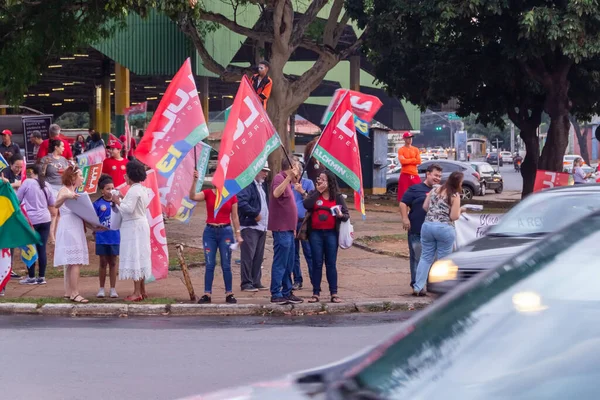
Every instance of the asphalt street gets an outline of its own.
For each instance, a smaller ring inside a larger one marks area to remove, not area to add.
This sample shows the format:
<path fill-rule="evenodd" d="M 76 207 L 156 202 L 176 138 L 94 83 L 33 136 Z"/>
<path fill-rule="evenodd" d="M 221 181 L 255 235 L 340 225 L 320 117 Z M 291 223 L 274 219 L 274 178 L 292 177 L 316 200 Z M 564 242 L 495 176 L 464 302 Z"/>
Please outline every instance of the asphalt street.
<path fill-rule="evenodd" d="M 504 164 L 500 169 L 501 174 L 504 182 L 504 191 L 522 191 L 522 177 L 520 172 L 515 172 L 513 164 Z M 496 166 L 493 167 L 496 168 Z"/>
<path fill-rule="evenodd" d="M 280 377 L 292 372 L 319 366 L 342 359 L 383 340 L 397 331 L 401 322 L 413 314 L 409 313 L 384 313 L 380 314 L 299 317 L 235 317 L 103 319 L 33 317 L 23 316 L 0 316 L 0 371 L 1 398 L 16 400 L 43 399 L 47 400 L 96 399 L 173 399 Z"/>

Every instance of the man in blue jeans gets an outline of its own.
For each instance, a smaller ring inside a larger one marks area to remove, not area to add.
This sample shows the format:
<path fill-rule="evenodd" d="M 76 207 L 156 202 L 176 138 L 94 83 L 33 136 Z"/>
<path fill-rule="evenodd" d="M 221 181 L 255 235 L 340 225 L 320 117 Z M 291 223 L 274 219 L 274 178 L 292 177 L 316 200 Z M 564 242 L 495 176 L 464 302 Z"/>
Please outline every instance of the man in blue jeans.
<path fill-rule="evenodd" d="M 300 246 L 302 246 L 302 250 L 308 267 L 309 279 L 312 284 L 312 257 L 310 245 L 308 241 L 301 241 L 295 238 L 295 254 L 293 274 L 293 290 L 301 290 L 303 286 L 303 281 L 300 263 Z M 300 181 L 293 183 L 294 192 L 293 192 L 298 214 L 298 221 L 296 229 L 296 233 L 299 231 L 306 213 L 303 202 L 309 192 L 315 189 L 314 183 L 310 180 L 305 178 L 300 178 Z M 300 172 L 302 169 L 302 164 L 296 160 L 295 162 L 295 166 Z"/>
<path fill-rule="evenodd" d="M 411 186 L 405 193 L 402 198 L 400 205 L 400 211 L 404 228 L 408 233 L 408 241 L 410 258 L 411 288 L 415 284 L 417 267 L 421 256 L 421 229 L 425 219 L 426 215 L 423 205 L 427 195 L 434 185 L 440 184 L 442 177 L 442 167 L 438 164 L 433 163 L 427 167 L 425 180 L 420 184 Z"/>
<path fill-rule="evenodd" d="M 268 229 L 272 231 L 273 237 L 273 247 L 274 253 L 271 274 L 271 302 L 277 304 L 298 304 L 304 301 L 295 296 L 292 291 L 291 275 L 294 265 L 294 258 L 295 248 L 294 244 L 295 234 L 298 218 L 298 214 L 291 183 L 297 180 L 299 172 L 296 168 L 292 168 L 286 156 L 281 162 L 281 172 L 273 178 L 271 193 L 271 199 L 269 203 L 269 214 Z"/>

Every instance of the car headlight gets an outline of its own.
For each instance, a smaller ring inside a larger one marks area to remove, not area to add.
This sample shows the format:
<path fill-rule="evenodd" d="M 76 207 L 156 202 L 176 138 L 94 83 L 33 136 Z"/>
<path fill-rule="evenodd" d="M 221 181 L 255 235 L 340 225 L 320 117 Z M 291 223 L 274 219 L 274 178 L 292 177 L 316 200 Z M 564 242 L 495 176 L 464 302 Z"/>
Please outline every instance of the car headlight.
<path fill-rule="evenodd" d="M 451 280 L 456 280 L 458 275 L 458 266 L 451 260 L 437 260 L 432 266 L 429 273 L 429 283 L 438 283 Z"/>

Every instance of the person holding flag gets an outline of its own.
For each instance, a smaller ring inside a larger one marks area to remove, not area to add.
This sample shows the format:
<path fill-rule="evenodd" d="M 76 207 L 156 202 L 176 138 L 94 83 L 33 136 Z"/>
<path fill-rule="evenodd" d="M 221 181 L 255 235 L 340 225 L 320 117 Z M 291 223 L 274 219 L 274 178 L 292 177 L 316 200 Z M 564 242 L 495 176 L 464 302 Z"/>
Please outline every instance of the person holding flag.
<path fill-rule="evenodd" d="M 398 159 L 401 165 L 401 172 L 399 177 L 397 197 L 398 203 L 401 203 L 404 194 L 410 186 L 421 183 L 421 179 L 418 174 L 417 166 L 421 164 L 420 150 L 416 147 L 412 146 L 413 135 L 409 132 L 405 132 L 403 135 L 405 145 L 398 150 Z"/>
<path fill-rule="evenodd" d="M 268 75 L 269 70 L 270 66 L 269 62 L 263 60 L 259 63 L 258 68 L 258 73 L 252 76 L 252 86 L 254 90 L 258 96 L 265 110 L 267 108 L 267 104 L 271 94 L 272 86 L 272 81 Z"/>
<path fill-rule="evenodd" d="M 194 179 L 190 188 L 189 199 L 198 202 L 205 201 L 207 212 L 206 226 L 203 235 L 204 252 L 206 264 L 205 273 L 205 291 L 198 304 L 212 303 L 212 287 L 216 262 L 216 253 L 219 251 L 225 287 L 226 303 L 233 304 L 238 303 L 232 291 L 233 279 L 231 267 L 231 246 L 234 242 L 234 230 L 237 243 L 242 243 L 242 239 L 238 214 L 238 201 L 236 196 L 231 197 L 219 210 L 214 216 L 214 206 L 216 199 L 216 189 L 206 189 L 196 194 L 196 187 L 199 176 L 198 171 L 194 171 Z"/>
<path fill-rule="evenodd" d="M 12 257 L 10 249 L 25 246 L 31 244 L 37 244 L 41 243 L 41 239 L 39 235 L 31 226 L 21 210 L 18 199 L 14 191 L 7 182 L 0 180 L 0 295 L 4 295 L 5 286 L 11 277 L 12 265 Z"/>

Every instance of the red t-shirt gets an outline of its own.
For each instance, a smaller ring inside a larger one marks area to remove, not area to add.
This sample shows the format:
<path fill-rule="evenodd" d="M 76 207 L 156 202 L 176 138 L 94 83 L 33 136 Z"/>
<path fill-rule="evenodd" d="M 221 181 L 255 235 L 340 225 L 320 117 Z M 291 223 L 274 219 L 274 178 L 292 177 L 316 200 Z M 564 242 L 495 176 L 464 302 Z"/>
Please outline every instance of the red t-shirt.
<path fill-rule="evenodd" d="M 318 199 L 313 209 L 311 224 L 312 229 L 325 230 L 335 229 L 335 217 L 332 215 L 331 208 L 336 206 L 336 202 L 335 199 L 331 199 L 327 200 L 321 195 Z"/>
<path fill-rule="evenodd" d="M 49 139 L 46 139 L 41 143 L 38 151 L 37 158 L 38 160 L 48 155 L 49 147 Z M 63 142 L 64 146 L 64 150 L 62 156 L 66 158 L 67 159 L 72 159 L 73 157 L 71 147 L 68 141 L 63 139 L 59 139 Z"/>
<path fill-rule="evenodd" d="M 211 189 L 206 189 L 201 192 L 205 194 L 205 200 L 207 211 L 207 217 L 206 224 L 231 224 L 231 217 L 232 205 L 238 203 L 237 196 L 234 196 L 222 206 L 216 216 L 214 216 L 214 210 L 216 195 Z"/>
<path fill-rule="evenodd" d="M 108 174 L 113 180 L 115 188 L 125 183 L 126 167 L 128 160 L 124 158 L 120 160 L 116 160 L 115 158 L 106 158 L 103 163 L 102 174 Z"/>

